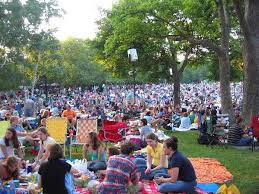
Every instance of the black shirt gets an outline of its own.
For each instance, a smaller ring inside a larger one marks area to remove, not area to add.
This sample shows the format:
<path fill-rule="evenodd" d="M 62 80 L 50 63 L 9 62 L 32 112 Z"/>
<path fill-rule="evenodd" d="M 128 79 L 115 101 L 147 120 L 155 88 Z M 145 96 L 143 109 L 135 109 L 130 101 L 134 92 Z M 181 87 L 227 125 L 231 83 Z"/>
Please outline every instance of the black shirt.
<path fill-rule="evenodd" d="M 183 181 L 190 182 L 196 180 L 196 177 L 194 169 L 191 163 L 188 158 L 185 157 L 181 152 L 175 151 L 175 152 L 170 158 L 169 156 L 168 169 L 177 167 L 179 168 L 179 172 L 178 179 L 179 181 Z"/>
<path fill-rule="evenodd" d="M 62 160 L 57 159 L 55 160 L 49 160 L 48 162 L 41 164 L 40 168 L 38 173 L 41 175 L 42 181 L 43 193 L 46 194 L 67 194 L 67 191 L 65 185 L 65 174 L 71 170 L 71 165 Z"/>

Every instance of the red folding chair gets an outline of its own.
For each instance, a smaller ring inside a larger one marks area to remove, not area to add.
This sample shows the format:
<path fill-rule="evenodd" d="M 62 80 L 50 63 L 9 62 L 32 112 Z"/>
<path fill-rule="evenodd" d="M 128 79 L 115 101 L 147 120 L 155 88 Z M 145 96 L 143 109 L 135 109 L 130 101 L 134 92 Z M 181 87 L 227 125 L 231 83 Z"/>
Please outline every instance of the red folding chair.
<path fill-rule="evenodd" d="M 259 140 L 259 116 L 253 116 L 252 119 L 251 124 L 247 126 L 249 127 L 247 128 L 252 128 L 253 130 L 253 135 L 252 148 L 252 152 L 255 148 L 255 147 Z"/>
<path fill-rule="evenodd" d="M 125 139 L 126 137 L 126 132 L 128 129 L 128 127 L 126 123 L 125 122 L 121 122 L 109 121 L 105 120 L 103 124 L 103 127 L 99 130 L 98 137 L 101 141 L 109 141 L 115 143 L 116 143 Z"/>

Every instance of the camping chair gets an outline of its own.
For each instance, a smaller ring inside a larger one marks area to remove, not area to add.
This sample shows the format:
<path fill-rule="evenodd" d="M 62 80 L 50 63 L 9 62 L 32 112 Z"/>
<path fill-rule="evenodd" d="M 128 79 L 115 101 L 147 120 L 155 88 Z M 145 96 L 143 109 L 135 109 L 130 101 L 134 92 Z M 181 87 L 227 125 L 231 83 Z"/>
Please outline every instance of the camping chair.
<path fill-rule="evenodd" d="M 247 126 L 249 127 L 247 128 L 252 128 L 253 130 L 253 136 L 252 147 L 252 151 L 254 151 L 255 147 L 259 140 L 259 116 L 253 116 L 251 120 L 251 124 Z"/>
<path fill-rule="evenodd" d="M 71 159 L 72 151 L 72 146 L 75 145 L 84 145 L 82 144 L 86 143 L 86 135 L 91 132 L 96 132 L 97 134 L 97 119 L 93 119 L 83 118 L 77 120 L 77 127 L 76 138 L 75 142 L 72 142 L 72 140 L 73 136 L 70 136 L 70 143 L 69 152 L 69 156 Z"/>
<path fill-rule="evenodd" d="M 48 117 L 46 126 L 48 131 L 48 132 L 52 138 L 54 138 L 57 143 L 60 144 L 64 144 L 64 156 L 65 154 L 65 144 L 67 137 L 66 138 L 67 132 L 67 119 L 65 118 L 49 118 Z"/>
<path fill-rule="evenodd" d="M 0 138 L 4 137 L 6 132 L 6 129 L 10 126 L 10 122 L 8 121 L 0 121 Z"/>
<path fill-rule="evenodd" d="M 229 115 L 227 114 L 218 114 L 217 117 L 217 124 L 213 126 L 211 122 L 212 120 L 210 117 L 210 127 L 208 127 L 208 134 L 209 134 L 211 139 L 209 141 L 209 145 L 216 144 L 223 145 L 227 143 L 227 128 L 229 124 Z M 224 123 L 222 123 L 222 119 L 224 119 Z"/>
<path fill-rule="evenodd" d="M 213 126 L 212 123 L 212 119 L 211 117 L 207 117 L 206 121 L 207 123 L 207 133 L 206 133 L 208 141 L 208 145 L 213 145 L 217 144 L 222 145 L 225 143 L 226 143 L 227 138 L 227 134 L 224 128 L 227 127 L 224 125 L 223 127 L 220 122 L 220 118 L 222 118 L 222 115 L 217 115 L 217 124 Z M 224 118 L 225 120 L 229 118 L 225 118 Z M 223 115 L 225 116 L 227 117 L 227 115 Z"/>
<path fill-rule="evenodd" d="M 99 139 L 106 142 L 106 148 L 107 146 L 107 142 L 118 143 L 118 142 L 126 139 L 126 132 L 128 129 L 128 127 L 126 123 L 124 122 L 118 122 L 105 120 L 103 124 L 103 126 L 100 130 L 98 134 Z"/>

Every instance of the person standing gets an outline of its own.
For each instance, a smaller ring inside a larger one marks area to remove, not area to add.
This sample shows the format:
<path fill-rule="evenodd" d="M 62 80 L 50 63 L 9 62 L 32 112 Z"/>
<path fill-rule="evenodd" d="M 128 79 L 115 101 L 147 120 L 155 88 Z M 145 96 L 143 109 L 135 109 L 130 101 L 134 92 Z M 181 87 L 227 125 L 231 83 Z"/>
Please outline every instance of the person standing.
<path fill-rule="evenodd" d="M 33 117 L 34 113 L 34 104 L 35 104 L 33 100 L 33 97 L 29 98 L 27 98 L 24 103 L 24 116 L 27 117 Z"/>

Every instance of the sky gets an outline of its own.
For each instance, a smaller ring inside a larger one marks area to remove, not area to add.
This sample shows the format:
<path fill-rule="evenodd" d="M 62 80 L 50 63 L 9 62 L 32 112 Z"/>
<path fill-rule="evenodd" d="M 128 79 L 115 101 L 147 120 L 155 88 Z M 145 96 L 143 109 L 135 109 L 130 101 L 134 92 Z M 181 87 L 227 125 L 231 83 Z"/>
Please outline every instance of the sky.
<path fill-rule="evenodd" d="M 59 6 L 65 10 L 66 14 L 61 18 L 55 19 L 57 20 L 52 21 L 51 25 L 58 28 L 58 30 L 55 34 L 56 37 L 61 40 L 65 40 L 66 38 L 71 36 L 81 38 L 94 38 L 97 30 L 97 26 L 95 23 L 95 21 L 101 18 L 101 14 L 99 10 L 101 8 L 110 9 L 112 8 L 112 4 L 116 2 L 116 0 L 58 0 Z"/>

